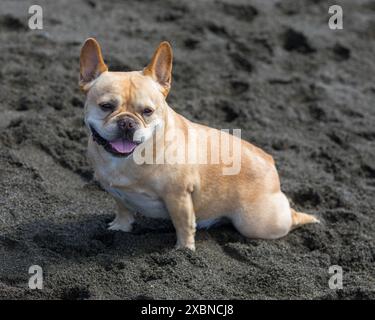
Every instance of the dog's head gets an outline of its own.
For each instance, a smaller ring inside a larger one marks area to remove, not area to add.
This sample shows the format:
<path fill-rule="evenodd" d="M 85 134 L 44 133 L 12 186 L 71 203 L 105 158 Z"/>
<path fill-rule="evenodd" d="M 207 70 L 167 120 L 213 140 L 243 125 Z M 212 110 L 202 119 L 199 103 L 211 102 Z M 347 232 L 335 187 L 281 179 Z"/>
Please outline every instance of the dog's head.
<path fill-rule="evenodd" d="M 106 151 L 116 156 L 129 156 L 139 144 L 151 138 L 156 128 L 163 123 L 166 107 L 166 97 L 170 89 L 172 66 L 172 49 L 168 42 L 162 42 L 156 50 L 149 65 L 141 71 L 125 72 L 110 72 L 104 62 L 99 44 L 95 39 L 88 38 L 82 47 L 80 57 L 80 87 L 86 93 L 85 112 L 85 123 L 91 131 L 95 142 L 103 146 Z"/>

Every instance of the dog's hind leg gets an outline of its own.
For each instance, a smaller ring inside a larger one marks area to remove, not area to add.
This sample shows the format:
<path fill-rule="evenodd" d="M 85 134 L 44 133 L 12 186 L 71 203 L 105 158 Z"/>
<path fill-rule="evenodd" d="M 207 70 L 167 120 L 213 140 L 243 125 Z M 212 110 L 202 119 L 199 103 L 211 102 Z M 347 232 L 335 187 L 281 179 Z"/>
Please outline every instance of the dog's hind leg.
<path fill-rule="evenodd" d="M 283 237 L 290 231 L 299 226 L 309 223 L 319 222 L 314 216 L 298 212 L 290 208 L 289 202 L 285 195 L 281 192 L 277 192 L 262 196 L 262 197 L 256 200 L 256 202 L 244 204 L 241 210 L 231 217 L 232 222 L 238 231 L 245 236 L 250 238 L 275 239 Z"/>
<path fill-rule="evenodd" d="M 117 204 L 118 210 L 115 219 L 111 222 L 109 224 L 108 230 L 118 231 L 117 230 L 125 232 L 131 232 L 132 228 L 132 225 L 135 219 L 133 213 L 128 210 L 123 204 L 121 201 L 116 198 L 115 199 Z"/>

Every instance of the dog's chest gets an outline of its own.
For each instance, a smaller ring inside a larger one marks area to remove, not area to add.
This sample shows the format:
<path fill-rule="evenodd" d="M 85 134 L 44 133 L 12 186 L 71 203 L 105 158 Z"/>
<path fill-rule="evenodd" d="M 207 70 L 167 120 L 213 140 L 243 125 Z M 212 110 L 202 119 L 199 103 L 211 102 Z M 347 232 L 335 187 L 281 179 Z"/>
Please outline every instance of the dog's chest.
<path fill-rule="evenodd" d="M 152 218 L 169 218 L 168 212 L 163 201 L 154 194 L 147 190 L 142 188 L 136 187 L 136 178 L 129 174 L 130 175 L 119 174 L 121 171 L 119 167 L 115 165 L 99 166 L 95 167 L 95 176 L 105 190 L 121 201 L 126 208 L 133 212 L 137 212 L 145 216 Z"/>
<path fill-rule="evenodd" d="M 152 218 L 169 218 L 169 215 L 163 201 L 148 194 L 143 192 L 139 192 L 125 191 L 117 188 L 113 188 L 109 187 L 107 191 L 117 198 L 120 199 L 124 206 L 131 211 L 135 211 L 145 216 Z"/>

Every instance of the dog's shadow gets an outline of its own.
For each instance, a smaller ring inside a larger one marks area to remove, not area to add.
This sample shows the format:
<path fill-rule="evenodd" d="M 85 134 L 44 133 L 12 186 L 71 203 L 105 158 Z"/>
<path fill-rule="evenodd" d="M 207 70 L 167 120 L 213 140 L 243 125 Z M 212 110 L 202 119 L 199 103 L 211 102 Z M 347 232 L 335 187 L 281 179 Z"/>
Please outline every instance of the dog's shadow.
<path fill-rule="evenodd" d="M 160 220 L 157 222 L 150 219 L 145 220 L 138 218 L 133 227 L 133 231 L 129 233 L 118 231 L 112 231 L 107 229 L 109 223 L 115 217 L 112 215 L 94 215 L 92 216 L 86 216 L 80 219 L 75 219 L 71 222 L 53 222 L 46 220 L 40 220 L 34 223 L 19 225 L 14 232 L 7 235 L 12 239 L 18 239 L 15 241 L 24 241 L 34 245 L 34 249 L 41 248 L 44 252 L 54 255 L 61 256 L 66 259 L 71 259 L 90 257 L 102 254 L 120 253 L 123 255 L 146 254 L 153 251 L 157 251 L 167 246 L 173 246 L 174 236 L 174 232 L 173 225 L 167 221 Z"/>
<path fill-rule="evenodd" d="M 138 216 L 132 232 L 111 231 L 107 229 L 108 223 L 113 219 L 114 215 L 103 215 L 92 215 L 72 216 L 70 222 L 66 217 L 62 220 L 57 217 L 49 220 L 45 219 L 38 220 L 31 223 L 21 223 L 9 231 L 0 235 L 0 254 L 3 258 L 0 267 L 0 290 L 2 285 L 10 287 L 22 297 L 31 294 L 25 287 L 29 279 L 28 269 L 33 265 L 40 265 L 43 269 L 43 274 L 46 278 L 46 289 L 36 293 L 32 292 L 32 297 L 60 297 L 64 299 L 86 299 L 97 294 L 96 289 L 88 288 L 90 281 L 101 278 L 113 281 L 119 277 L 124 281 L 123 270 L 130 270 L 131 277 L 126 277 L 126 283 L 130 282 L 132 277 L 146 283 L 151 280 L 167 278 L 170 273 L 174 274 L 174 270 L 178 270 L 192 266 L 198 270 L 210 268 L 211 261 L 207 256 L 207 250 L 231 259 L 236 263 L 249 264 L 252 259 L 251 254 L 251 249 L 263 241 L 248 239 L 239 234 L 232 226 L 227 224 L 197 231 L 196 238 L 198 250 L 194 253 L 189 250 L 174 250 L 176 239 L 176 233 L 173 225 L 170 221 L 145 218 Z M 243 244 L 251 246 L 249 251 Z"/>
<path fill-rule="evenodd" d="M 108 224 L 115 217 L 112 215 L 87 215 L 78 219 L 74 218 L 71 222 L 54 221 L 43 219 L 29 223 L 20 224 L 11 231 L 4 234 L 0 237 L 0 243 L 7 260 L 13 258 L 18 259 L 18 253 L 34 255 L 40 259 L 49 258 L 74 261 L 101 255 L 122 257 L 131 256 L 140 256 L 152 253 L 173 250 L 176 239 L 176 234 L 172 223 L 168 220 L 152 219 L 137 216 L 131 233 L 107 230 Z M 224 225 L 198 231 L 196 236 L 198 241 L 204 241 L 209 238 L 221 245 L 227 241 L 241 241 L 242 237 L 230 225 Z"/>

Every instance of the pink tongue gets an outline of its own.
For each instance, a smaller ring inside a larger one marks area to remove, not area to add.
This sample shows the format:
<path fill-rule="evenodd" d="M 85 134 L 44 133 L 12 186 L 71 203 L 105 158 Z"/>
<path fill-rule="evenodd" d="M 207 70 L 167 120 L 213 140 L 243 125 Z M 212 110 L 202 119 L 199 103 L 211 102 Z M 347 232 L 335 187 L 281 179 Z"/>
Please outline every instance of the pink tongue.
<path fill-rule="evenodd" d="M 130 141 L 123 139 L 118 139 L 111 142 L 110 141 L 110 145 L 118 152 L 121 153 L 129 153 L 133 151 L 135 149 L 136 145 L 136 144 Z"/>

